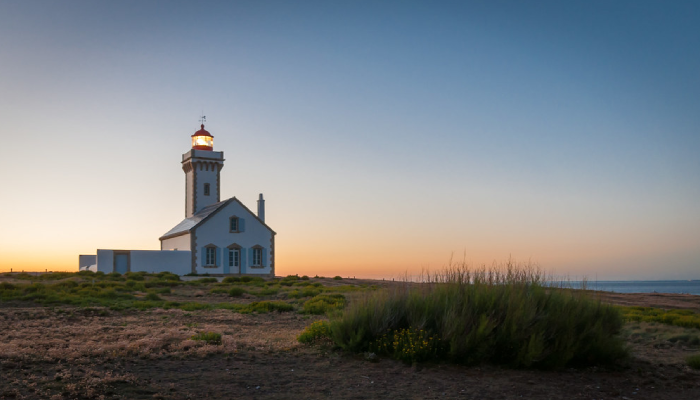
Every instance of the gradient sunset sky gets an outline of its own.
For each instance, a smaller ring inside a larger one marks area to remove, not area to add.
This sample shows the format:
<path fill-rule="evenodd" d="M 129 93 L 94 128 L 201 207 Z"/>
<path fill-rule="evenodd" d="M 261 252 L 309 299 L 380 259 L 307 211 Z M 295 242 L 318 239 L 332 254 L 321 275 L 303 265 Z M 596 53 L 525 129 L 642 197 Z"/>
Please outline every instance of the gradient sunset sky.
<path fill-rule="evenodd" d="M 700 2 L 696 1 L 118 1 L 10 1 L 0 1 L 0 270 L 77 270 L 78 254 L 95 254 L 96 248 L 159 249 L 158 238 L 184 218 L 185 176 L 179 164 L 204 111 L 215 146 L 227 158 L 222 174 L 222 199 L 235 196 L 254 210 L 258 192 L 266 195 L 266 221 L 276 232 L 277 274 L 382 277 L 442 268 L 451 258 L 477 265 L 508 260 L 530 261 L 555 274 L 594 279 L 700 279 Z"/>

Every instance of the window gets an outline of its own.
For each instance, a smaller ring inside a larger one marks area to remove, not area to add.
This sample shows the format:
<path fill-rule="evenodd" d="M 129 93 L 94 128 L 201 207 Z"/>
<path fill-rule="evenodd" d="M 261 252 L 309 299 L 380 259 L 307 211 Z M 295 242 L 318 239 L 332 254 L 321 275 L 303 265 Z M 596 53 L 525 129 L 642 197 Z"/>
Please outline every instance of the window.
<path fill-rule="evenodd" d="M 210 194 L 210 185 L 209 183 L 205 183 L 204 186 L 204 194 L 205 196 L 209 196 Z"/>
<path fill-rule="evenodd" d="M 245 220 L 244 218 L 240 218 L 236 216 L 231 216 L 229 219 L 229 232 L 232 233 L 237 233 L 245 231 Z"/>
<path fill-rule="evenodd" d="M 230 232 L 239 232 L 239 218 L 234 216 L 230 218 Z"/>
<path fill-rule="evenodd" d="M 205 261 L 205 265 L 216 265 L 216 247 L 206 247 L 206 251 L 205 256 L 206 254 Z"/>
<path fill-rule="evenodd" d="M 262 266 L 262 257 L 263 249 L 261 248 L 253 248 L 253 266 Z"/>
<path fill-rule="evenodd" d="M 229 267 L 239 267 L 240 265 L 240 250 L 236 248 L 232 248 L 234 249 L 229 249 L 229 258 L 228 263 Z"/>

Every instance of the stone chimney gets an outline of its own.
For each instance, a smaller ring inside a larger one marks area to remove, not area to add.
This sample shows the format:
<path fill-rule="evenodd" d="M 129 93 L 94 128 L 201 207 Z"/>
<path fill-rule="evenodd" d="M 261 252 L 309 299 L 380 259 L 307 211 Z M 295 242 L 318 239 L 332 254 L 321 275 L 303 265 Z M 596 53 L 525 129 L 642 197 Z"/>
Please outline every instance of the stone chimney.
<path fill-rule="evenodd" d="M 261 192 L 259 195 L 258 203 L 257 201 L 258 208 L 257 215 L 258 213 L 258 218 L 264 222 L 265 222 L 265 200 L 263 199 L 263 195 Z"/>

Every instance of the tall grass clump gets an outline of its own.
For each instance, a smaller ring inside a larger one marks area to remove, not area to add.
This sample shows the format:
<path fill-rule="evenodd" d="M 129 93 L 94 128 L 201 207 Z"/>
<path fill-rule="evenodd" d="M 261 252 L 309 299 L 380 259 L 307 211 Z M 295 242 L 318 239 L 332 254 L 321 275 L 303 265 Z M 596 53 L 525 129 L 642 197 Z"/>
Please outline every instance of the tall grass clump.
<path fill-rule="evenodd" d="M 694 369 L 700 370 L 700 354 L 695 354 L 697 355 L 693 355 L 686 358 L 687 365 Z"/>
<path fill-rule="evenodd" d="M 204 341 L 209 344 L 220 345 L 222 341 L 222 334 L 215 332 L 199 332 L 191 337 L 191 340 Z"/>
<path fill-rule="evenodd" d="M 626 355 L 626 349 L 619 334 L 624 322 L 619 309 L 586 296 L 585 292 L 550 286 L 541 271 L 528 265 L 519 266 L 509 262 L 501 267 L 471 269 L 465 265 L 452 266 L 436 274 L 423 274 L 420 283 L 405 283 L 393 289 L 369 293 L 350 304 L 344 311 L 331 319 L 330 328 L 332 340 L 342 348 L 354 352 L 374 351 L 407 361 L 435 358 L 466 364 L 485 362 L 517 367 L 558 368 L 566 366 L 611 362 Z M 410 343 L 427 343 L 411 350 Z M 398 341 L 387 338 L 400 338 L 403 344 L 387 345 Z"/>

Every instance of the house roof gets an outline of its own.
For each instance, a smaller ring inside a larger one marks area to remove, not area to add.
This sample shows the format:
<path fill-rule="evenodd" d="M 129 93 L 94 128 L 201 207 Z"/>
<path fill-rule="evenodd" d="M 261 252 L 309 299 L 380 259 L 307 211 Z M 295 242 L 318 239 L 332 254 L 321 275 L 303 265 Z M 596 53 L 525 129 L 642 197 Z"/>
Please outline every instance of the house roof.
<path fill-rule="evenodd" d="M 221 209 L 230 202 L 234 201 L 241 205 L 246 210 L 264 226 L 274 234 L 276 233 L 236 198 L 232 196 L 232 198 L 205 207 L 190 217 L 185 219 L 182 221 L 159 238 L 159 240 L 163 240 L 192 232 L 193 229 L 200 225 L 211 216 Z"/>
<path fill-rule="evenodd" d="M 160 237 L 160 240 L 162 240 L 188 233 L 208 217 L 233 199 L 233 198 L 213 204 L 202 209 L 190 217 L 185 219 Z"/>

